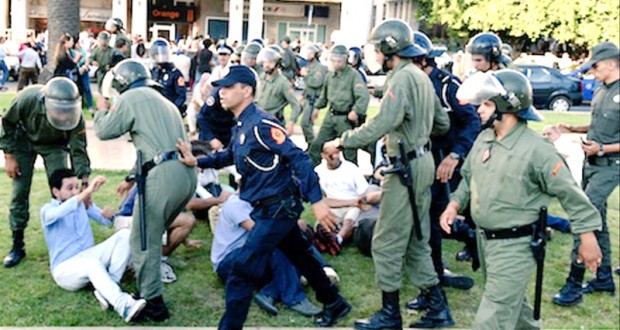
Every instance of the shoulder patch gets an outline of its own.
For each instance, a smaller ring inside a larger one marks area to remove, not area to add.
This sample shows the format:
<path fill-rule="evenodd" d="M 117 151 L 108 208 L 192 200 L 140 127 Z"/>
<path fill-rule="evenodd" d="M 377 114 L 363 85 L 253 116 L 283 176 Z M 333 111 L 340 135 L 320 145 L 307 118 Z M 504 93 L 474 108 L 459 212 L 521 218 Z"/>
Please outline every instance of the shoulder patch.
<path fill-rule="evenodd" d="M 209 106 L 211 107 L 212 106 L 215 104 L 215 98 L 213 96 L 209 96 L 206 101 L 205 103 Z"/>
<path fill-rule="evenodd" d="M 361 83 L 357 83 L 354 88 L 356 89 L 364 87 L 365 86 Z"/>
<path fill-rule="evenodd" d="M 284 143 L 286 139 L 286 136 L 283 131 L 278 128 L 274 127 L 271 127 L 270 130 L 271 137 L 276 143 L 276 144 L 280 145 Z"/>
<path fill-rule="evenodd" d="M 180 86 L 185 86 L 185 81 L 183 77 L 184 76 L 180 76 L 177 80 L 177 85 Z"/>
<path fill-rule="evenodd" d="M 86 134 L 86 130 L 84 129 L 83 129 L 79 131 L 75 134 L 78 135 L 82 135 Z"/>
<path fill-rule="evenodd" d="M 390 96 L 390 97 L 392 100 L 393 101 L 395 100 L 395 96 L 391 90 L 392 89 L 388 89 L 385 94 Z"/>
<path fill-rule="evenodd" d="M 557 176 L 559 170 L 565 165 L 563 161 L 558 161 L 555 165 L 552 171 L 552 176 Z"/>
<path fill-rule="evenodd" d="M 289 88 L 287 92 L 289 94 L 293 94 L 294 93 L 292 88 Z"/>

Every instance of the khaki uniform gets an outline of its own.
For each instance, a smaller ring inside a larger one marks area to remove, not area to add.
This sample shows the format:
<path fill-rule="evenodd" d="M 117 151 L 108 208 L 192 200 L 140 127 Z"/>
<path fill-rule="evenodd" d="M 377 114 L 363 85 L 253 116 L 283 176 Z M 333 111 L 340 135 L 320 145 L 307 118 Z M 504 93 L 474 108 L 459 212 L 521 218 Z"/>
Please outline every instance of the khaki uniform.
<path fill-rule="evenodd" d="M 577 234 L 601 229 L 601 218 L 573 179 L 565 162 L 552 144 L 527 127 L 525 123 L 520 122 L 499 142 L 493 129 L 488 129 L 480 133 L 464 163 L 461 171 L 463 178 L 451 199 L 459 203 L 462 210 L 470 203 L 472 217 L 477 227 L 492 230 L 507 229 L 531 224 L 537 221 L 540 208 L 548 205 L 551 197 L 557 197 L 571 220 L 572 231 Z M 477 237 L 481 264 L 486 280 L 483 296 L 473 325 L 473 329 L 536 329 L 541 325 L 533 319 L 533 311 L 526 296 L 528 283 L 537 265 L 530 248 L 531 236 L 508 239 L 486 239 L 479 230 Z"/>
<path fill-rule="evenodd" d="M 142 298 L 151 299 L 163 293 L 160 272 L 162 242 L 161 238 L 165 230 L 182 210 L 194 193 L 196 184 L 196 175 L 193 169 L 184 165 L 176 160 L 165 161 L 151 169 L 146 179 L 145 195 L 147 250 L 141 252 L 140 243 L 139 218 L 139 203 L 135 204 L 130 243 L 133 263 L 137 278 L 137 286 Z M 103 140 L 116 138 L 128 132 L 130 132 L 135 148 L 142 151 L 145 163 L 160 154 L 176 150 L 175 146 L 179 138 L 186 140 L 182 119 L 175 105 L 169 101 L 154 89 L 147 87 L 139 87 L 124 92 L 110 111 L 98 111 L 95 116 L 95 131 L 98 137 Z"/>
<path fill-rule="evenodd" d="M 430 232 L 429 210 L 431 199 L 430 188 L 433 182 L 435 169 L 432 153 L 428 151 L 420 157 L 410 160 L 415 196 L 423 239 L 417 241 L 413 227 L 413 216 L 407 189 L 401 182 L 397 174 L 387 174 L 382 188 L 382 200 L 374 234 L 372 241 L 372 254 L 375 267 L 377 284 L 383 292 L 392 292 L 400 289 L 402 281 L 404 268 L 415 286 L 424 289 L 431 287 L 439 283 L 431 258 L 431 250 L 428 243 Z M 396 157 L 399 153 L 398 141 L 403 140 L 406 152 L 428 145 L 432 129 L 442 135 L 449 130 L 449 117 L 442 108 L 429 77 L 407 59 L 402 59 L 397 67 L 388 74 L 385 87 L 385 93 L 379 113 L 373 119 L 356 129 L 345 132 L 341 137 L 343 146 L 347 148 L 358 148 L 377 140 L 387 134 L 387 153 L 389 157 Z M 360 77 L 358 72 L 351 70 L 356 77 Z"/>
<path fill-rule="evenodd" d="M 299 103 L 295 95 L 292 87 L 289 81 L 278 71 L 273 77 L 269 77 L 265 74 L 262 74 L 259 87 L 260 88 L 258 98 L 256 102 L 258 106 L 278 119 L 283 123 L 285 123 L 284 114 L 284 109 L 287 104 L 290 104 L 292 109 L 292 114 L 291 118 L 297 118 L 301 110 Z"/>
<path fill-rule="evenodd" d="M 329 72 L 322 87 L 320 96 L 315 105 L 315 108 L 320 109 L 325 108 L 329 104 L 329 111 L 326 115 L 317 137 L 310 147 L 310 156 L 314 164 L 317 165 L 321 162 L 321 149 L 324 142 L 337 138 L 344 132 L 358 126 L 358 123 L 353 123 L 348 120 L 347 116 L 350 111 L 354 111 L 360 116 L 365 116 L 370 98 L 368 90 L 360 75 L 355 69 L 347 64 L 343 71 L 339 72 Z M 360 145 L 356 148 L 346 147 L 344 151 L 344 158 L 357 164 L 357 148 L 363 147 L 376 141 L 364 140 L 366 144 Z"/>
<path fill-rule="evenodd" d="M 89 63 L 96 61 L 99 66 L 97 72 L 96 70 L 96 74 L 97 84 L 100 91 L 101 89 L 101 84 L 105 75 L 109 69 L 108 66 L 112 57 L 113 50 L 114 49 L 108 46 L 102 47 L 98 45 L 92 52 L 89 58 Z"/>
<path fill-rule="evenodd" d="M 322 87 L 325 81 L 328 71 L 327 67 L 321 64 L 318 60 L 313 60 L 307 67 L 308 71 L 304 79 L 305 88 L 303 94 L 304 99 L 301 123 L 302 130 L 306 141 L 310 146 L 314 139 L 314 132 L 312 118 L 311 118 L 316 102 L 320 96 Z M 292 121 L 296 122 L 297 118 L 293 116 Z"/>
<path fill-rule="evenodd" d="M 5 153 L 14 155 L 22 174 L 12 181 L 12 188 L 9 221 L 11 230 L 25 230 L 29 217 L 29 198 L 35 161 L 38 154 L 42 156 L 48 179 L 55 170 L 68 167 L 67 161 L 69 154 L 71 158 L 71 164 L 79 178 L 90 175 L 90 161 L 87 154 L 86 132 L 83 117 L 77 127 L 70 131 L 62 131 L 55 128 L 47 121 L 45 105 L 39 96 L 43 85 L 33 85 L 20 92 L 13 101 L 9 109 L 2 117 L 2 131 L 0 135 L 0 147 Z"/>

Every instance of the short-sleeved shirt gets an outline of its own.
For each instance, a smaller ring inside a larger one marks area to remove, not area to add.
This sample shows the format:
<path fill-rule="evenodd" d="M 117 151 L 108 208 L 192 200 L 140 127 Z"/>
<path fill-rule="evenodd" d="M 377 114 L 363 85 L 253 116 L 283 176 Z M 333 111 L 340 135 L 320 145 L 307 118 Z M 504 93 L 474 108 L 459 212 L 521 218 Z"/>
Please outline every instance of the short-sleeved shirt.
<path fill-rule="evenodd" d="M 355 199 L 366 192 L 368 184 L 360 170 L 355 164 L 344 159 L 337 169 L 329 169 L 325 160 L 323 160 L 319 165 L 315 167 L 315 171 L 318 175 L 320 185 L 327 198 L 341 200 Z"/>
<path fill-rule="evenodd" d="M 215 231 L 211 253 L 211 259 L 214 269 L 217 269 L 220 263 L 224 260 L 227 255 L 236 249 L 242 247 L 245 243 L 249 234 L 247 230 L 240 225 L 250 218 L 250 214 L 253 209 L 249 202 L 241 200 L 238 193 L 230 196 L 222 206 Z"/>

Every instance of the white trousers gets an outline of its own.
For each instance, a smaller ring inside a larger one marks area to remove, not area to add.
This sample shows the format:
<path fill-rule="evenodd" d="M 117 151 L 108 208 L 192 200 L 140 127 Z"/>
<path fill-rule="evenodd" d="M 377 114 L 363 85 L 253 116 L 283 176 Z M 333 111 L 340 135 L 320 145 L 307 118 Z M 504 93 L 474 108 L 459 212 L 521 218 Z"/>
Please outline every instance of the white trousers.
<path fill-rule="evenodd" d="M 118 284 L 120 281 L 130 260 L 130 255 L 129 240 L 130 230 L 123 229 L 118 231 L 105 241 L 79 253 L 71 258 L 64 261 L 55 267 L 52 272 L 53 280 L 62 288 L 71 291 L 76 291 L 84 287 L 90 282 L 93 286 L 114 308 L 118 313 L 122 316 L 125 309 L 132 300 L 130 295 L 122 291 Z"/>

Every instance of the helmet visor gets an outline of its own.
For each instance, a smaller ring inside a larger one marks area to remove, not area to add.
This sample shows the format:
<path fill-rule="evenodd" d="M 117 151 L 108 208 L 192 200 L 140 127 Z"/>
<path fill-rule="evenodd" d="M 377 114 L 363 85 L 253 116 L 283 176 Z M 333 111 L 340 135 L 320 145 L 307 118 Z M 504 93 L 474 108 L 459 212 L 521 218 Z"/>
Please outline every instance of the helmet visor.
<path fill-rule="evenodd" d="M 364 54 L 365 64 L 369 71 L 373 73 L 377 73 L 382 69 L 383 65 L 383 61 L 378 58 L 380 56 L 383 58 L 383 54 L 378 56 L 378 51 L 373 44 L 366 44 L 363 49 Z"/>
<path fill-rule="evenodd" d="M 150 50 L 150 55 L 153 60 L 157 63 L 166 63 L 170 61 L 170 55 L 169 48 L 165 46 L 161 45 L 153 45 Z"/>
<path fill-rule="evenodd" d="M 45 99 L 46 115 L 50 124 L 57 129 L 66 131 L 74 129 L 79 123 L 81 116 L 81 97 L 74 100 L 60 100 L 47 97 Z"/>
<path fill-rule="evenodd" d="M 464 81 L 458 90 L 456 96 L 459 101 L 463 103 L 468 103 L 476 105 L 480 105 L 485 101 L 497 96 L 506 95 L 507 92 L 499 80 L 490 72 L 482 73 L 484 72 L 477 72 Z"/>
<path fill-rule="evenodd" d="M 348 57 L 348 55 L 335 54 L 330 54 L 329 60 L 331 65 L 330 66 L 333 71 L 341 71 L 345 68 L 348 63 L 347 61 Z"/>
<path fill-rule="evenodd" d="M 111 98 L 116 97 L 120 95 L 118 91 L 114 88 L 113 89 L 114 74 L 112 70 L 111 70 L 106 73 L 106 74 L 103 79 L 101 87 L 101 94 L 106 98 Z"/>

